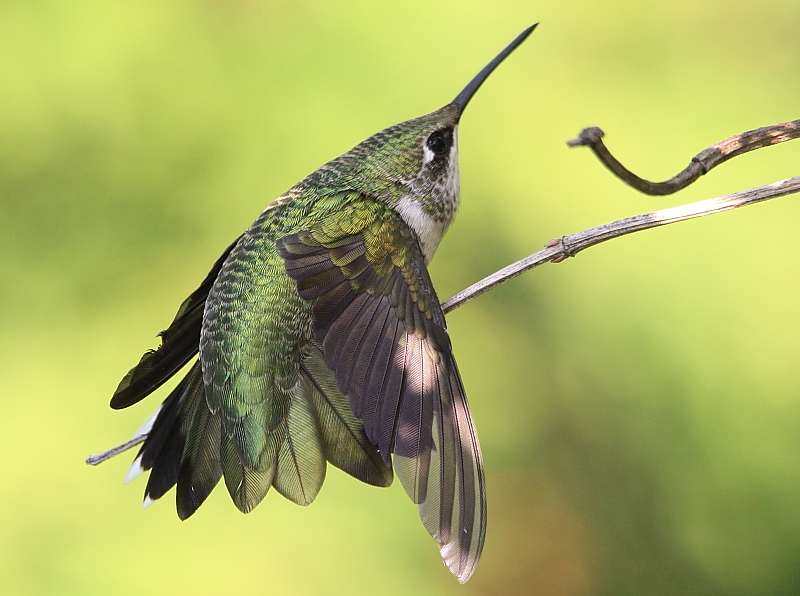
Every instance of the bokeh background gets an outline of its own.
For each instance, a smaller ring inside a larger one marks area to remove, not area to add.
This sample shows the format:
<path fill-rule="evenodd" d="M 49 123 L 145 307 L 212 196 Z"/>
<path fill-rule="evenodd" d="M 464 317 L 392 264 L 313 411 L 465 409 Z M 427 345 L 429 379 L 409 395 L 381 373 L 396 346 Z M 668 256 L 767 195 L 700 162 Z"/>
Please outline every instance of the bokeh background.
<path fill-rule="evenodd" d="M 604 126 L 610 148 L 643 177 L 667 179 L 705 146 L 737 132 L 800 117 L 800 5 L 796 0 L 468 1 L 142 0 L 4 0 L 0 6 L 0 591 L 10 595 L 324 594 L 447 595 L 776 595 L 800 593 L 800 233 L 800 204 L 793 198 L 629 236 L 527 274 L 452 313 L 447 319 L 483 445 L 491 513 L 483 561 L 466 587 L 451 578 L 400 485 L 379 491 L 332 469 L 316 503 L 303 509 L 271 493 L 251 515 L 241 516 L 220 487 L 192 520 L 178 522 L 170 497 L 142 512 L 143 481 L 121 486 L 132 452 L 92 469 L 83 458 L 130 437 L 159 401 L 156 396 L 124 412 L 111 412 L 107 401 L 120 378 L 155 340 L 219 254 L 271 200 L 311 171 L 383 127 L 434 110 L 452 98 L 479 69 L 524 27 L 539 20 L 541 27 L 492 77 L 473 100 L 460 128 L 463 209 L 431 267 L 442 298 L 542 246 L 546 240 L 628 215 L 734 192 L 798 174 L 800 147 L 791 143 L 739 157 L 673 198 L 646 198 L 613 179 L 586 150 L 568 150 L 564 143 L 586 125 Z"/>

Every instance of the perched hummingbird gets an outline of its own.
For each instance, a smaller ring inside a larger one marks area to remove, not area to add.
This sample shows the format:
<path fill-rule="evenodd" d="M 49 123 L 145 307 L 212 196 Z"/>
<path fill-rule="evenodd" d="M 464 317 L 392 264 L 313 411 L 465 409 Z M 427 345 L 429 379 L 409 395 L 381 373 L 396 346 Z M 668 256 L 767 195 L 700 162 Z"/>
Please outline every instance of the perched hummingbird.
<path fill-rule="evenodd" d="M 535 25 L 525 30 L 478 74 L 453 101 L 435 112 L 385 129 L 318 169 L 270 204 L 244 233 L 226 249 L 198 289 L 183 302 L 157 350 L 148 352 L 122 380 L 111 401 L 112 409 L 126 408 L 153 392 L 199 353 L 189 371 L 142 429 L 147 436 L 125 481 L 151 470 L 144 495 L 146 507 L 176 485 L 177 513 L 182 520 L 192 516 L 222 477 L 236 506 L 246 514 L 259 504 L 271 486 L 293 502 L 308 506 L 320 491 L 328 462 L 365 483 L 390 486 L 395 470 L 452 573 L 463 583 L 473 574 L 483 547 L 486 523 L 485 485 L 480 448 L 441 309 L 426 267 L 455 215 L 459 202 L 457 127 L 467 103 L 489 74 L 531 33 Z"/>

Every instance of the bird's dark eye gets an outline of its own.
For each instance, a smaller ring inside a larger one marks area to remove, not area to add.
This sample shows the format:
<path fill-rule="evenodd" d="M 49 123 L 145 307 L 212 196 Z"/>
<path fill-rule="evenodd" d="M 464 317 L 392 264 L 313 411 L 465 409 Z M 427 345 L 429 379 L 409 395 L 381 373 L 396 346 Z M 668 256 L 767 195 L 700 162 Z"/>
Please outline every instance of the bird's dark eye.
<path fill-rule="evenodd" d="M 446 131 L 435 131 L 427 138 L 427 147 L 437 156 L 444 156 L 449 150 L 452 143 L 452 132 L 448 130 Z"/>

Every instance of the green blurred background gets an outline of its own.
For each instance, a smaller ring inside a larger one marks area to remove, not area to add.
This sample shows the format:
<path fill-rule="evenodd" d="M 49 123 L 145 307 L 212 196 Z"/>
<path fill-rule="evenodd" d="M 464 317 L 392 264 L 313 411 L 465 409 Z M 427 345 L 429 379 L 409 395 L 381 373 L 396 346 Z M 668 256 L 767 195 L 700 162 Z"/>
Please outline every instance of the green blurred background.
<path fill-rule="evenodd" d="M 121 486 L 132 453 L 91 469 L 82 459 L 129 437 L 157 405 L 158 397 L 120 413 L 107 408 L 115 384 L 166 325 L 223 249 L 271 200 L 311 171 L 381 128 L 441 107 L 523 27 L 540 20 L 541 27 L 490 79 L 471 103 L 460 128 L 463 209 L 431 267 L 440 298 L 539 248 L 548 239 L 636 213 L 734 192 L 798 174 L 799 146 L 789 143 L 735 159 L 674 198 L 646 198 L 613 179 L 586 150 L 568 150 L 564 143 L 586 125 L 604 126 L 609 146 L 636 172 L 656 180 L 671 176 L 707 145 L 741 131 L 800 117 L 800 5 L 797 0 L 489 1 L 419 1 L 187 0 L 183 1 L 3 0 L 0 11 L 0 593 L 28 595 L 306 594 L 769 595 L 800 594 L 800 316 L 800 204 L 792 196 L 748 209 L 626 237 L 516 279 L 449 315 L 451 335 L 483 443 L 491 516 L 483 559 L 473 579 L 463 588 L 449 575 L 399 484 L 384 491 L 360 484 L 333 468 L 316 503 L 303 509 L 271 493 L 253 514 L 242 516 L 219 487 L 196 517 L 181 524 L 168 497 L 143 513 L 140 505 L 144 481 Z"/>

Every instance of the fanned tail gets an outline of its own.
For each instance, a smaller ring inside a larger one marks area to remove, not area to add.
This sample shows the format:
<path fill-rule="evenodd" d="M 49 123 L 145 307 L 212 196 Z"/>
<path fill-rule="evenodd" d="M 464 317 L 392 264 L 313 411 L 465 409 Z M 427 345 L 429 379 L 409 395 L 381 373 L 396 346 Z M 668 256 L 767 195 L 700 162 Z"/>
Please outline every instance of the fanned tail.
<path fill-rule="evenodd" d="M 178 516 L 185 520 L 199 508 L 223 476 L 234 503 L 245 513 L 253 510 L 272 486 L 283 496 L 300 505 L 308 505 L 315 499 L 324 481 L 327 461 L 363 482 L 382 487 L 390 486 L 393 478 L 391 464 L 384 461 L 377 449 L 367 438 L 362 421 L 351 412 L 348 398 L 337 389 L 334 374 L 325 364 L 319 347 L 312 345 L 300 368 L 300 377 L 291 394 L 291 404 L 286 421 L 267 438 L 269 448 L 264 449 L 255 465 L 245 465 L 229 434 L 224 431 L 221 413 L 211 413 L 206 402 L 199 361 L 195 363 L 182 381 L 170 394 L 154 415 L 148 435 L 129 471 L 126 483 L 149 469 L 150 475 L 145 491 L 144 503 L 147 507 L 177 485 L 176 502 Z"/>

